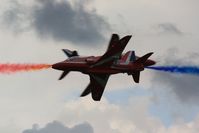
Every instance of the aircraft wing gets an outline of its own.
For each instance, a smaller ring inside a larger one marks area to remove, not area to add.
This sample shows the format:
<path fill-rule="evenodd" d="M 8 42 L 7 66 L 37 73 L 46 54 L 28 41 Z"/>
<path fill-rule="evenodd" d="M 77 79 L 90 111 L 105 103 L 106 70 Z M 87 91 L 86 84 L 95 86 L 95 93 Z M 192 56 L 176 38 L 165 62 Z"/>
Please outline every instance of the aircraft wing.
<path fill-rule="evenodd" d="M 92 95 L 93 100 L 98 101 L 100 101 L 101 98 L 103 93 L 109 77 L 111 75 L 103 74 L 90 74 L 90 82 L 86 89 L 85 89 L 81 95 L 81 97 L 88 95 L 90 92 Z"/>
<path fill-rule="evenodd" d="M 131 37 L 130 35 L 126 36 L 119 40 L 119 36 L 117 34 L 113 34 L 108 47 L 107 50 L 103 56 L 102 55 L 93 66 L 94 67 L 104 65 L 112 65 L 112 64 L 114 61 L 119 59 L 120 58 L 123 51 L 129 41 Z"/>

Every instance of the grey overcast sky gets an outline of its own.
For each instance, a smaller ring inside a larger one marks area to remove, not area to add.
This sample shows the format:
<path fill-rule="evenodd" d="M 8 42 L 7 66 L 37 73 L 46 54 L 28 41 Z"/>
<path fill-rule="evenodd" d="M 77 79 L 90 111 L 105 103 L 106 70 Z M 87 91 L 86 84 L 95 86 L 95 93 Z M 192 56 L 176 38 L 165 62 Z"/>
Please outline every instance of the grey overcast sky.
<path fill-rule="evenodd" d="M 1 0 L 0 9 L 0 63 L 47 63 L 51 64 L 66 59 L 66 56 L 62 53 L 61 49 L 66 48 L 79 51 L 80 55 L 99 55 L 104 53 L 112 33 L 117 33 L 122 37 L 126 35 L 133 35 L 125 50 L 135 50 L 139 56 L 152 51 L 155 53 L 151 58 L 157 61 L 159 65 L 199 65 L 198 58 L 199 60 L 199 37 L 199 13 L 199 1 L 195 0 L 116 0 L 38 0 Z M 130 133 L 134 132 L 145 133 L 155 132 L 162 133 L 197 133 L 199 129 L 199 107 L 198 100 L 199 88 L 198 77 L 189 75 L 175 75 L 147 70 L 141 74 L 141 84 L 135 84 L 130 76 L 120 74 L 112 76 L 108 83 L 103 97 L 101 102 L 93 102 L 90 96 L 83 98 L 78 97 L 89 82 L 89 77 L 80 73 L 71 73 L 62 81 L 57 80 L 61 72 L 50 69 L 41 71 L 25 73 L 18 73 L 10 75 L 0 74 L 0 132 L 5 133 L 49 133 L 53 132 L 62 133 L 78 133 L 82 132 L 95 133 Z"/>

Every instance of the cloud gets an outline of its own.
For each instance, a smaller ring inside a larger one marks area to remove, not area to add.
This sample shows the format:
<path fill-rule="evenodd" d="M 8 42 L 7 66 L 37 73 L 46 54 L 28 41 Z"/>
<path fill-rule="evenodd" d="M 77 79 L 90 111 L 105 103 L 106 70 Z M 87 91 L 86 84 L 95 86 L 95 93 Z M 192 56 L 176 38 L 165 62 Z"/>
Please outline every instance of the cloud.
<path fill-rule="evenodd" d="M 73 101 L 69 101 L 65 103 L 65 107 L 61 115 L 60 116 L 59 120 L 69 124 L 73 123 L 77 123 L 85 120 L 92 124 L 93 128 L 95 129 L 95 133 L 100 133 L 104 132 L 113 133 L 122 133 L 143 132 L 155 132 L 155 128 L 152 127 L 160 126 L 159 127 L 163 126 L 159 120 L 150 116 L 148 112 L 148 108 L 150 104 L 150 98 L 149 96 L 143 97 L 134 97 L 130 98 L 128 102 L 124 105 L 120 105 L 111 103 L 110 102 L 103 98 L 102 101 L 98 102 L 94 102 L 88 97 L 79 100 Z"/>
<path fill-rule="evenodd" d="M 81 5 L 81 4 L 77 7 L 72 7 L 70 3 L 67 1 L 56 2 L 53 0 L 44 0 L 39 2 L 41 5 L 36 7 L 33 11 L 33 19 L 34 17 L 33 25 L 36 31 L 39 35 L 44 37 L 49 35 L 53 37 L 54 39 L 59 40 L 68 40 L 75 43 L 95 43 L 103 40 L 103 30 L 108 27 L 108 23 L 100 16 L 94 11 L 90 11 L 86 10 L 85 5 Z"/>
<path fill-rule="evenodd" d="M 77 2 L 73 5 L 68 1 L 63 0 L 59 1 L 51 0 L 39 0 L 31 7 L 27 7 L 26 5 L 20 4 L 16 1 L 12 2 L 12 6 L 7 10 L 5 12 L 3 16 L 3 21 L 5 25 L 13 30 L 24 31 L 24 25 L 28 27 L 27 29 L 33 29 L 37 33 L 39 37 L 44 39 L 49 38 L 55 39 L 57 41 L 68 41 L 73 43 L 84 44 L 98 44 L 104 40 L 104 33 L 109 30 L 110 30 L 110 26 L 106 20 L 101 16 L 93 9 L 91 10 L 87 9 L 87 5 L 89 1 L 85 1 Z"/>
<path fill-rule="evenodd" d="M 178 75 L 166 73 L 156 72 L 155 76 L 154 77 L 156 81 L 162 84 L 168 85 L 170 89 L 172 89 L 175 94 L 182 102 L 189 103 L 189 102 L 194 103 L 198 105 L 198 102 L 197 102 L 199 99 L 198 94 L 199 96 L 199 85 L 198 80 L 199 82 L 199 77 L 195 76 L 187 75 Z"/>
<path fill-rule="evenodd" d="M 100 133 L 104 132 L 113 133 L 130 133 L 134 132 L 143 133 L 151 133 L 155 132 L 162 133 L 175 133 L 180 132 L 185 133 L 189 132 L 190 133 L 197 133 L 199 128 L 199 117 L 195 117 L 194 121 L 189 122 L 185 122 L 181 119 L 176 120 L 170 127 L 166 127 L 159 119 L 150 115 L 148 111 L 149 106 L 151 101 L 149 96 L 145 97 L 134 97 L 130 98 L 127 104 L 123 105 L 113 104 L 104 99 L 100 103 L 92 102 L 89 98 L 78 100 L 72 101 L 66 101 L 63 112 L 60 115 L 59 121 L 55 121 L 48 123 L 44 128 L 40 128 L 38 124 L 34 124 L 31 129 L 27 129 L 22 132 L 25 133 L 82 133 L 96 133 Z M 69 125 L 76 125 L 70 128 L 61 123 L 65 123 Z M 85 120 L 89 122 L 89 123 L 76 124 Z M 92 126 L 88 124 L 92 122 Z"/>
<path fill-rule="evenodd" d="M 27 17 L 28 17 L 26 13 L 29 13 L 26 11 L 29 11 L 25 8 L 26 7 L 20 4 L 16 1 L 10 1 L 9 4 L 9 9 L 8 9 L 4 11 L 2 16 L 1 19 L 1 24 L 5 26 L 6 30 L 11 30 L 16 33 L 19 33 L 24 31 L 27 30 L 29 22 Z"/>
<path fill-rule="evenodd" d="M 198 127 L 199 117 L 196 116 L 191 122 L 185 122 L 182 118 L 175 119 L 173 123 L 170 127 L 166 127 L 157 117 L 153 117 L 149 112 L 149 108 L 152 101 L 150 96 L 135 96 L 130 98 L 128 102 L 124 105 L 124 104 L 120 105 L 111 103 L 103 98 L 100 103 L 92 102 L 89 98 L 87 99 L 72 101 L 68 101 L 65 103 L 65 107 L 59 120 L 65 123 L 77 123 L 83 120 L 85 120 L 92 124 L 93 128 L 95 129 L 95 133 L 107 132 L 110 133 L 130 133 L 134 132 L 139 133 L 151 133 L 156 132 L 161 133 L 165 133 L 169 132 L 173 133 L 180 132 L 187 133 L 185 132 L 197 133 L 199 126 Z"/>
<path fill-rule="evenodd" d="M 56 121 L 52 121 L 54 122 L 49 123 L 44 127 L 43 128 L 39 128 L 39 125 L 35 124 L 33 125 L 32 129 L 28 129 L 23 131 L 23 133 L 94 133 L 93 128 L 89 125 L 91 124 L 86 123 L 80 124 L 75 126 L 71 128 L 69 128 L 65 126 L 60 122 Z"/>
<path fill-rule="evenodd" d="M 162 85 L 166 86 L 171 89 L 171 92 L 176 95 L 176 96 L 181 102 L 186 103 L 192 103 L 198 105 L 199 105 L 197 101 L 199 100 L 199 96 L 198 98 L 199 92 L 199 76 L 190 75 L 182 74 L 174 74 L 162 72 L 154 72 L 153 78 L 153 82 L 159 86 L 163 86 Z M 165 61 L 164 62 L 163 65 L 176 65 L 181 66 L 185 65 L 192 66 L 196 66 L 195 60 L 198 60 L 199 57 L 198 54 L 190 54 L 189 56 L 181 58 L 177 56 L 177 52 L 175 49 L 171 49 L 167 54 L 167 56 L 165 56 L 165 59 L 160 59 Z M 161 87 L 164 89 L 165 89 L 165 87 Z"/>
<path fill-rule="evenodd" d="M 161 23 L 157 25 L 156 30 L 161 34 L 172 34 L 179 35 L 183 35 L 183 33 L 177 26 L 172 23 Z"/>

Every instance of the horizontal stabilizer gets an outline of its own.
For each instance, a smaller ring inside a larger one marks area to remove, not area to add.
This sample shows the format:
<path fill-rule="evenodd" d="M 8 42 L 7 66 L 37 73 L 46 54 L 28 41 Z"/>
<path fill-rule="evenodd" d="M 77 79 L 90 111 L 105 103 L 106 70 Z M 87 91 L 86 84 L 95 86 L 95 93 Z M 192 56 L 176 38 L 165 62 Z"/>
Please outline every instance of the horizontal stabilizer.
<path fill-rule="evenodd" d="M 90 92 L 91 94 L 92 83 L 90 83 L 82 93 L 80 96 L 82 97 L 87 96 Z"/>
<path fill-rule="evenodd" d="M 62 49 L 62 50 L 69 58 L 75 56 L 79 56 L 77 51 L 71 51 L 67 49 Z"/>
<path fill-rule="evenodd" d="M 151 53 L 149 53 L 141 57 L 135 61 L 135 63 L 139 63 L 144 64 L 147 60 L 153 53 L 152 51 Z"/>
<path fill-rule="evenodd" d="M 59 80 L 61 80 L 70 72 L 68 71 L 64 71 L 60 77 Z"/>
<path fill-rule="evenodd" d="M 133 74 L 132 75 L 133 78 L 136 83 L 139 83 L 140 75 L 140 71 L 139 71 L 137 72 L 136 72 Z"/>

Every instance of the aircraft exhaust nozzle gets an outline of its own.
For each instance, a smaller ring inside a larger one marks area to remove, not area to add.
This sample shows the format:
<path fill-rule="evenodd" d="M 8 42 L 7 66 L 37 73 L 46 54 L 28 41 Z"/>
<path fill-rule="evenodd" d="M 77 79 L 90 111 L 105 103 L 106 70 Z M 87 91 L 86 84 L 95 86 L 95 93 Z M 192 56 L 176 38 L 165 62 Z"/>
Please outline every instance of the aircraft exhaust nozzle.
<path fill-rule="evenodd" d="M 57 69 L 58 67 L 57 63 L 55 64 L 53 64 L 52 67 L 53 69 Z"/>
<path fill-rule="evenodd" d="M 145 67 L 155 65 L 157 63 L 155 61 L 151 60 L 147 60 L 144 64 Z"/>
<path fill-rule="evenodd" d="M 58 70 L 63 70 L 63 63 L 61 62 L 54 64 L 52 66 L 53 69 Z"/>

